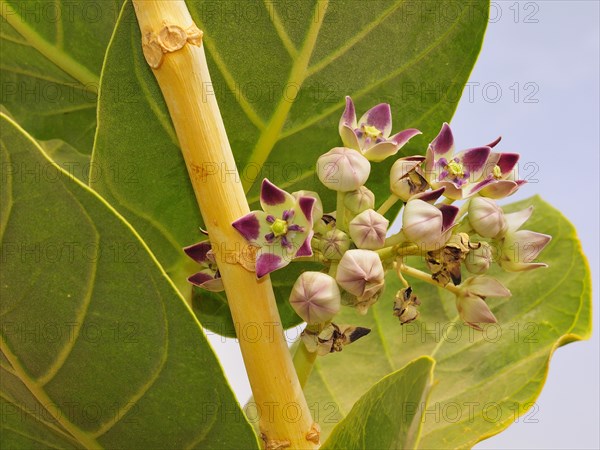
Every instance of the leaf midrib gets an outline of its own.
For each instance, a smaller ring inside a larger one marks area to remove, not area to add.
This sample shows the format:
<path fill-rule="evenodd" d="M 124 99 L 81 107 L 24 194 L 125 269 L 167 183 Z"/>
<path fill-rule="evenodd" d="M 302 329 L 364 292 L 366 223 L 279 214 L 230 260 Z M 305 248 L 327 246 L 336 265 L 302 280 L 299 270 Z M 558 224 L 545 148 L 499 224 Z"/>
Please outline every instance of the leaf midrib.
<path fill-rule="evenodd" d="M 311 25 L 308 30 L 304 43 L 298 56 L 294 61 L 286 85 L 293 85 L 300 89 L 306 78 L 308 66 L 329 4 L 329 0 L 321 0 L 316 2 L 315 9 L 311 21 Z M 282 96 L 268 124 L 261 134 L 249 157 L 248 161 L 257 167 L 262 168 L 275 144 L 279 140 L 281 132 L 287 120 L 288 115 L 294 103 Z M 245 192 L 248 192 L 256 180 L 250 180 L 244 176 L 243 183 Z"/>

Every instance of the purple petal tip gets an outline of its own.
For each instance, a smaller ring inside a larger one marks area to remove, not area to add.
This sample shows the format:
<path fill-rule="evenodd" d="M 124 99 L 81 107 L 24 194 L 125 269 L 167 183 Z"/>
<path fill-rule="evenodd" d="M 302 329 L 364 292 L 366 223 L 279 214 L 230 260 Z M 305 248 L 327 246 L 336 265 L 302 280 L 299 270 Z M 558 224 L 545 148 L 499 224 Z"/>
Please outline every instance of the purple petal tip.
<path fill-rule="evenodd" d="M 260 224 L 258 218 L 255 213 L 250 213 L 245 216 L 232 223 L 232 225 L 246 240 L 250 241 L 254 241 L 259 237 L 260 231 Z"/>
<path fill-rule="evenodd" d="M 209 241 L 202 241 L 202 242 L 183 248 L 183 250 L 186 254 L 188 256 L 195 261 L 199 263 L 204 263 L 207 259 L 207 254 L 211 249 L 211 245 Z"/>
<path fill-rule="evenodd" d="M 281 204 L 286 201 L 286 193 L 281 189 L 275 185 L 265 178 L 262 183 L 261 190 L 261 199 L 264 204 L 272 206 Z"/>
<path fill-rule="evenodd" d="M 270 273 L 285 265 L 283 259 L 279 256 L 275 255 L 271 253 L 263 253 L 257 258 L 256 263 L 256 272 L 257 278 L 261 278 Z"/>

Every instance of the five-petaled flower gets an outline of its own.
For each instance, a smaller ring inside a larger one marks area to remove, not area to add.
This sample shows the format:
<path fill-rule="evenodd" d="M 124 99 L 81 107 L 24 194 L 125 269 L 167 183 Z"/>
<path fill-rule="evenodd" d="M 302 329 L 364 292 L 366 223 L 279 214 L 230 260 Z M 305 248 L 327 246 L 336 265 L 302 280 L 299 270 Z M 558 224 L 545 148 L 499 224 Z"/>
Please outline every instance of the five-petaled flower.
<path fill-rule="evenodd" d="M 188 282 L 212 292 L 220 292 L 224 290 L 223 284 L 216 262 L 215 256 L 212 250 L 211 243 L 207 240 L 195 244 L 184 248 L 184 252 L 191 258 L 202 266 L 202 270 L 188 278 Z"/>
<path fill-rule="evenodd" d="M 297 198 L 276 186 L 268 180 L 264 178 L 261 188 L 260 203 L 264 211 L 254 211 L 239 219 L 232 224 L 245 239 L 251 244 L 259 247 L 256 256 L 256 274 L 259 279 L 273 271 L 288 265 L 293 258 L 313 255 L 310 243 L 313 235 L 313 209 L 316 202 L 315 198 L 311 196 L 301 196 Z"/>
<path fill-rule="evenodd" d="M 379 162 L 390 156 L 394 155 L 414 136 L 422 133 L 416 129 L 408 129 L 400 132 L 390 137 L 392 126 L 392 121 L 390 105 L 382 103 L 375 106 L 366 112 L 358 121 L 352 99 L 347 95 L 345 110 L 339 122 L 339 132 L 345 146 L 359 151 L 370 161 Z"/>
<path fill-rule="evenodd" d="M 500 199 L 511 195 L 517 191 L 522 185 L 526 183 L 526 180 L 515 180 L 515 169 L 520 157 L 520 154 L 510 153 L 492 153 L 489 158 L 487 165 L 492 168 L 490 176 L 492 182 L 485 186 L 479 193 L 480 195 L 496 199 Z"/>
<path fill-rule="evenodd" d="M 426 153 L 425 168 L 425 175 L 430 185 L 435 189 L 445 187 L 444 195 L 451 199 L 458 200 L 470 197 L 492 183 L 493 179 L 488 172 L 492 170 L 487 163 L 492 149 L 486 146 L 469 149 L 454 154 L 455 148 L 453 134 L 448 124 L 444 123 L 438 135 L 430 144 Z"/>

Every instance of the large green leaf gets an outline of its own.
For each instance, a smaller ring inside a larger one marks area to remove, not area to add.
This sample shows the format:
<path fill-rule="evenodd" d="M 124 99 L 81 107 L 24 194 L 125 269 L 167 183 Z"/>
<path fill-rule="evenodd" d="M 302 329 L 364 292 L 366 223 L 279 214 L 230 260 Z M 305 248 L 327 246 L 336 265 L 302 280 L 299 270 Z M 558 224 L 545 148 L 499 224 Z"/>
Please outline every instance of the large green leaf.
<path fill-rule="evenodd" d="M 444 121 L 451 117 L 479 51 L 487 21 L 488 1 L 478 0 L 461 6 L 452 0 L 430 2 L 345 0 L 286 2 L 224 0 L 216 3 L 188 2 L 197 25 L 202 28 L 215 91 L 244 184 L 267 177 L 291 191 L 301 189 L 320 190 L 328 209 L 333 209 L 332 197 L 321 189 L 314 173 L 317 156 L 341 143 L 336 130 L 346 94 L 354 96 L 359 113 L 379 102 L 392 103 L 396 130 L 418 126 L 425 134 L 415 139 L 409 151 L 421 153 Z M 130 5 L 126 5 L 109 49 L 103 73 L 99 105 L 99 127 L 95 146 L 91 184 L 137 228 L 179 287 L 194 268 L 184 263 L 180 248 L 200 239 L 198 228 L 201 222 L 170 118 L 156 82 L 142 55 L 139 31 Z M 388 195 L 388 162 L 373 167 L 371 179 L 381 202 Z M 132 86 L 127 102 L 119 101 L 117 85 Z M 113 175 L 114 166 L 135 173 L 135 179 Z M 293 277 L 288 275 L 279 302 L 285 302 Z M 257 186 L 250 190 L 251 206 L 257 207 Z M 219 303 L 212 298 L 206 309 L 215 312 Z M 224 310 L 222 330 L 229 328 Z M 300 319 L 292 315 L 294 321 L 283 324 L 290 327 Z M 222 173 L 231 183 L 235 181 L 230 174 Z M 211 315 L 211 323 L 220 316 Z"/>
<path fill-rule="evenodd" d="M 573 227 L 560 213 L 537 197 L 510 206 L 511 211 L 534 205 L 536 210 L 525 228 L 553 235 L 553 240 L 541 255 L 541 260 L 550 264 L 549 268 L 518 274 L 497 273 L 513 294 L 511 299 L 488 301 L 499 322 L 480 333 L 460 324 L 452 297 L 442 290 L 419 282 L 411 283 L 422 303 L 420 320 L 402 327 L 392 313 L 392 299 L 400 284 L 393 273 L 389 278 L 385 294 L 365 317 L 358 316 L 351 310 L 345 309 L 336 321 L 370 327 L 372 333 L 339 354 L 320 358 L 309 380 L 306 391 L 310 403 L 318 400 L 319 405 L 335 406 L 337 420 L 347 414 L 354 403 L 375 382 L 418 356 L 428 355 L 436 360 L 435 383 L 425 415 L 420 448 L 464 448 L 503 430 L 533 405 L 543 386 L 552 354 L 556 348 L 572 341 L 588 338 L 591 333 L 591 284 L 589 270 Z M 336 420 L 321 423 L 326 436 Z"/>
<path fill-rule="evenodd" d="M 257 448 L 256 438 L 225 380 L 216 358 L 192 313 L 134 230 L 95 193 L 52 163 L 35 141 L 6 116 L 0 115 L 2 186 L 0 230 L 3 268 L 0 278 L 1 310 L 0 396 L 1 408 L 2 448 Z"/>
<path fill-rule="evenodd" d="M 0 45 L 2 49 L 0 100 L 17 120 L 39 140 L 60 139 L 87 155 L 91 153 L 96 122 L 96 107 L 101 68 L 107 44 L 114 26 L 122 0 L 86 0 L 82 1 L 58 0 L 2 0 L 0 7 Z M 127 96 L 127 86 L 119 85 L 122 100 Z"/>
<path fill-rule="evenodd" d="M 323 450 L 330 449 L 350 450 L 367 449 L 407 449 L 416 448 L 418 441 L 426 403 L 433 381 L 434 360 L 427 357 L 421 357 L 381 380 L 359 399 L 349 413 L 335 428 L 323 446 Z"/>

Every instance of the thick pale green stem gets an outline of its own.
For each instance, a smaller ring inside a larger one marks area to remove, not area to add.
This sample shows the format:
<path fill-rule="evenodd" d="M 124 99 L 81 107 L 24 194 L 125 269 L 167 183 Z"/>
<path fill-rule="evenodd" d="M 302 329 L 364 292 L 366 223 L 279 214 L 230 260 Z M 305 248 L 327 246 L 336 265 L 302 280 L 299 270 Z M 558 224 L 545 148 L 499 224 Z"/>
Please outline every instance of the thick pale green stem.
<path fill-rule="evenodd" d="M 386 238 L 385 243 L 386 246 L 392 246 L 402 244 L 406 239 L 402 230 L 401 231 L 393 235 Z"/>
<path fill-rule="evenodd" d="M 432 278 L 432 276 L 420 270 L 401 264 L 400 264 L 398 268 L 401 272 L 412 277 L 433 285 L 439 287 L 443 287 Z M 447 284 L 443 288 L 457 295 L 460 293 L 460 289 L 458 287 L 451 284 Z"/>
<path fill-rule="evenodd" d="M 396 204 L 400 199 L 400 198 L 393 194 L 391 194 L 380 207 L 377 211 L 379 214 L 384 215 L 388 212 L 390 208 Z"/>
<path fill-rule="evenodd" d="M 347 231 L 346 226 L 346 210 L 345 201 L 346 193 L 338 190 L 336 200 L 336 225 L 338 229 L 343 231 Z"/>
<path fill-rule="evenodd" d="M 234 323 L 239 324 L 238 330 L 246 330 L 245 324 L 253 324 L 253 339 L 246 339 L 242 332 L 237 335 L 256 404 L 260 411 L 267 412 L 260 415 L 260 429 L 267 448 L 317 448 L 319 440 L 318 432 L 303 394 L 285 339 L 269 276 L 258 281 L 253 270 L 254 263 L 251 248 L 230 224 L 249 212 L 249 208 L 213 90 L 202 43 L 202 32 L 196 28 L 183 0 L 133 0 L 141 31 L 144 54 L 160 86 L 171 116 L 201 212 L 211 240 L 226 292 Z M 291 422 L 286 412 L 290 404 L 296 407 L 299 419 Z"/>
<path fill-rule="evenodd" d="M 316 361 L 317 353 L 308 351 L 303 341 L 299 340 L 295 347 L 293 359 L 295 369 L 299 379 L 300 384 L 304 388 Z"/>

